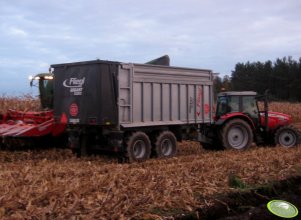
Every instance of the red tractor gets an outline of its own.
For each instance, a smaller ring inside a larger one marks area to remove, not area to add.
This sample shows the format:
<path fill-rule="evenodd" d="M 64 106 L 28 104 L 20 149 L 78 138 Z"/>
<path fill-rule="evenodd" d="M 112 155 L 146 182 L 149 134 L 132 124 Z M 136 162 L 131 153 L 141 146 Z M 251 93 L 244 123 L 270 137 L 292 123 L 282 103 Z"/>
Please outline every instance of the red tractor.
<path fill-rule="evenodd" d="M 286 147 L 292 147 L 297 145 L 300 143 L 301 137 L 300 133 L 292 124 L 291 116 L 286 114 L 268 111 L 267 94 L 263 96 L 258 96 L 256 92 L 248 91 L 241 92 L 223 92 L 218 94 L 216 111 L 214 119 L 215 123 L 212 125 L 202 127 L 203 134 L 200 141 L 205 149 L 219 148 L 241 150 L 249 148 L 254 141 L 258 145 L 280 145 Z M 258 106 L 262 106 L 264 110 L 260 111 Z M 264 102 L 260 104 L 259 102 Z"/>
<path fill-rule="evenodd" d="M 0 115 L 0 135 L 2 147 L 6 147 L 11 148 L 18 147 L 18 145 L 26 145 L 45 140 L 53 140 L 52 136 L 53 137 L 62 137 L 65 131 L 65 124 L 58 124 L 54 122 L 53 109 L 53 75 L 50 73 L 44 73 L 34 76 L 30 82 L 31 86 L 36 86 L 39 88 L 41 107 L 41 111 L 24 111 L 9 109 L 6 114 Z M 33 83 L 37 81 L 37 86 Z"/>

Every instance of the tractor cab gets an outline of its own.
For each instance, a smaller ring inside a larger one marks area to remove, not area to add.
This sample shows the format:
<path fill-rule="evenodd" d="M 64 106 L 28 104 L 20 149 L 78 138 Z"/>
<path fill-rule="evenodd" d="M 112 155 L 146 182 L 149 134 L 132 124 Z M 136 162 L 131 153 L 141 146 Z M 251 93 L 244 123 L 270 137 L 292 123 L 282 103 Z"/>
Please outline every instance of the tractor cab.
<path fill-rule="evenodd" d="M 254 123 L 258 123 L 259 121 L 259 112 L 257 102 L 257 93 L 252 91 L 248 91 L 238 92 L 232 91 L 230 92 L 223 92 L 218 94 L 217 104 L 216 115 L 216 119 L 218 119 L 224 116 L 232 114 L 241 113 L 247 116 L 252 119 Z"/>
<path fill-rule="evenodd" d="M 299 131 L 291 125 L 291 116 L 283 113 L 269 111 L 267 93 L 259 97 L 256 92 L 250 91 L 244 91 L 240 92 L 234 91 L 224 92 L 218 94 L 215 121 L 215 125 L 220 129 L 222 138 L 220 141 L 224 148 L 236 149 L 240 150 L 248 148 L 254 140 L 258 144 L 264 143 L 265 144 L 279 144 L 286 147 L 296 146 L 301 140 L 301 135 Z M 259 109 L 259 106 L 263 107 L 263 111 Z"/>
<path fill-rule="evenodd" d="M 31 81 L 30 82 L 30 86 L 35 86 L 39 88 L 40 100 L 42 109 L 46 109 L 51 110 L 53 109 L 53 74 L 49 73 L 40 73 L 33 77 L 30 77 Z"/>

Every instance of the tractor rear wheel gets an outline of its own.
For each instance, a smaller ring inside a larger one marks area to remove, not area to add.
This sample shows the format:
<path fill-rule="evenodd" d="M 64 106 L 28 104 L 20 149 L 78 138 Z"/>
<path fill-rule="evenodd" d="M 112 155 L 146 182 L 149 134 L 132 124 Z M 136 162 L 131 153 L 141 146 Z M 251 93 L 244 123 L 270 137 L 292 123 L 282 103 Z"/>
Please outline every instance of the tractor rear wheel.
<path fill-rule="evenodd" d="M 166 158 L 175 156 L 177 153 L 177 140 L 175 136 L 172 132 L 168 131 L 163 131 L 156 137 L 155 148 L 155 153 L 158 158 Z"/>
<path fill-rule="evenodd" d="M 284 147 L 289 148 L 297 145 L 300 144 L 301 139 L 301 135 L 298 129 L 291 125 L 287 125 L 289 126 L 284 126 L 278 129 L 276 132 L 274 137 L 276 145 L 280 145 Z"/>
<path fill-rule="evenodd" d="M 253 141 L 253 133 L 251 128 L 247 122 L 241 119 L 233 119 L 233 120 L 226 122 L 226 123 L 222 129 L 221 137 L 222 141 L 223 147 L 227 149 L 242 150 L 248 149 L 251 145 Z"/>
<path fill-rule="evenodd" d="M 139 162 L 144 161 L 150 158 L 151 152 L 151 143 L 148 136 L 143 132 L 134 132 L 127 138 L 126 145 L 126 152 L 128 159 L 130 163 L 135 162 Z"/>

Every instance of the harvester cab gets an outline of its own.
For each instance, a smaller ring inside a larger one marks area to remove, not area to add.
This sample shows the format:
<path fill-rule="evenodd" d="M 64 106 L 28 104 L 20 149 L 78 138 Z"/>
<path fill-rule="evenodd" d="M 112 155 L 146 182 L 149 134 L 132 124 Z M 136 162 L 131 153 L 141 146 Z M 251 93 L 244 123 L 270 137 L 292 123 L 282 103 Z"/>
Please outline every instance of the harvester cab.
<path fill-rule="evenodd" d="M 51 73 L 41 73 L 34 76 L 35 77 L 30 77 L 31 81 L 30 80 L 30 85 L 31 87 L 35 86 L 38 87 L 39 91 L 39 96 L 42 109 L 53 109 L 53 74 Z"/>
<path fill-rule="evenodd" d="M 241 92 L 231 91 L 229 92 L 223 92 L 218 94 L 215 121 L 216 128 L 219 138 L 219 143 L 222 147 L 231 149 L 242 150 L 251 146 L 252 142 L 258 144 L 273 145 L 278 144 L 288 148 L 299 144 L 301 139 L 300 137 L 300 133 L 296 128 L 291 125 L 292 121 L 290 115 L 269 111 L 268 107 L 267 94 L 259 97 L 256 92 L 250 91 L 243 91 Z"/>

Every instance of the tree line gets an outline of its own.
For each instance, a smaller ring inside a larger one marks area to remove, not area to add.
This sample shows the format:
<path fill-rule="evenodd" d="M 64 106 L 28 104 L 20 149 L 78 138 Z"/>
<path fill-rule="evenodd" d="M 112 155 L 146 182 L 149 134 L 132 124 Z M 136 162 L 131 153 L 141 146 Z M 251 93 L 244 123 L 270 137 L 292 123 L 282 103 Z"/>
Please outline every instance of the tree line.
<path fill-rule="evenodd" d="M 218 76 L 215 77 L 214 82 L 214 92 L 217 93 L 223 90 L 230 91 L 255 91 L 259 94 L 263 94 L 267 89 L 269 92 L 269 97 L 271 100 L 284 101 L 301 101 L 301 58 L 298 60 L 294 60 L 290 57 L 278 58 L 273 62 L 269 60 L 264 62 L 255 62 L 237 63 L 234 70 L 232 72 L 230 77 L 227 75 L 222 78 Z"/>

